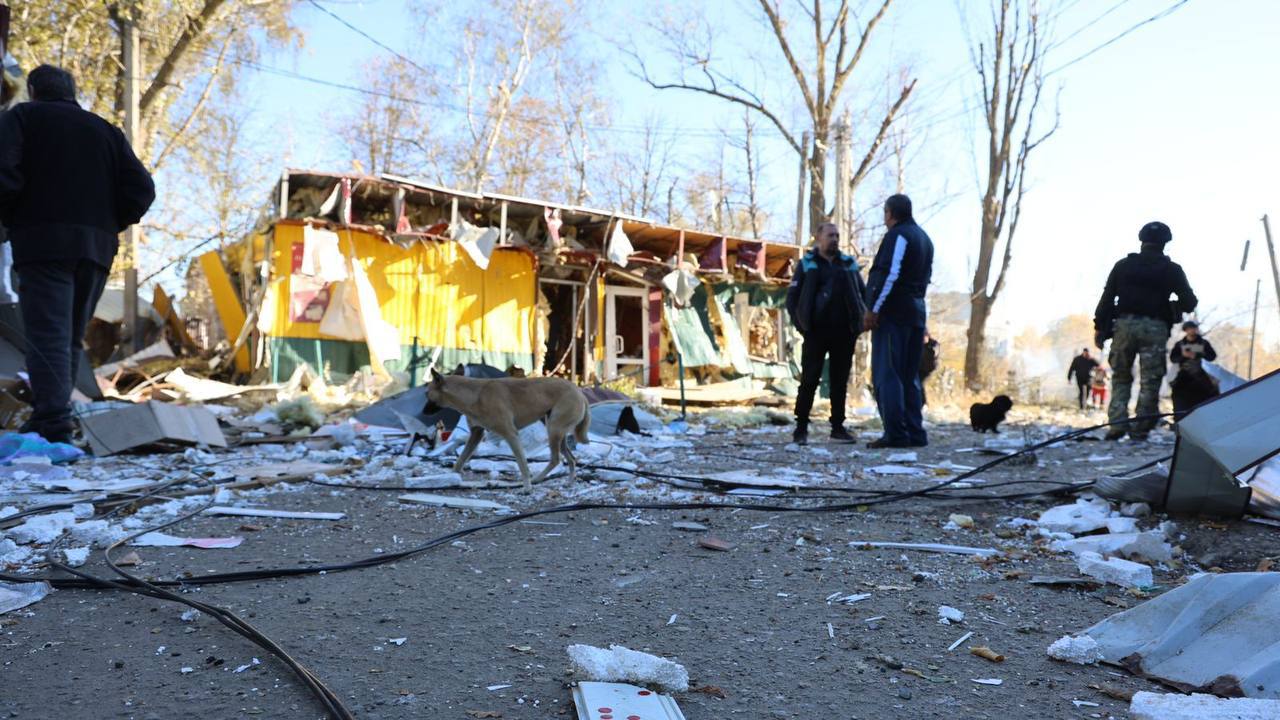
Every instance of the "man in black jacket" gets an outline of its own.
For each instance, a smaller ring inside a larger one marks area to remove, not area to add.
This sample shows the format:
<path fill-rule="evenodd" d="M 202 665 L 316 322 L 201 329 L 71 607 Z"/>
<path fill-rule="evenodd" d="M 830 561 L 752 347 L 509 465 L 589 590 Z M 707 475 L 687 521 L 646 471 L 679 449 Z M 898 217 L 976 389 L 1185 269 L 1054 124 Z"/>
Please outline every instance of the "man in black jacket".
<path fill-rule="evenodd" d="M 933 244 L 925 231 L 914 222 L 911 201 L 907 196 L 899 194 L 888 197 L 884 209 L 884 220 L 888 229 L 871 267 L 865 297 L 867 308 L 863 325 L 872 331 L 872 375 L 879 412 L 884 428 L 883 437 L 868 444 L 873 448 L 922 447 L 928 445 L 927 434 L 923 427 L 923 391 L 919 376 L 927 314 L 925 296 L 932 274 Z"/>
<path fill-rule="evenodd" d="M 1192 319 L 1182 323 L 1184 337 L 1176 341 L 1169 355 L 1170 361 L 1178 368 L 1178 372 L 1170 384 L 1175 415 L 1180 417 L 1201 403 L 1221 393 L 1217 381 L 1203 368 L 1203 361 L 1212 362 L 1216 360 L 1217 354 L 1211 343 L 1200 332 L 1198 323 Z"/>
<path fill-rule="evenodd" d="M 1084 411 L 1092 381 L 1094 369 L 1100 364 L 1092 358 L 1088 348 L 1083 348 L 1081 354 L 1075 357 L 1071 363 L 1068 372 L 1069 382 L 1074 376 L 1078 389 L 1078 401 L 1080 410 Z"/>
<path fill-rule="evenodd" d="M 847 388 L 856 338 L 861 331 L 863 283 L 855 260 L 839 251 L 839 230 L 833 223 L 824 223 L 818 227 L 815 246 L 803 257 L 787 291 L 787 309 L 792 322 L 803 337 L 801 381 L 795 407 L 796 426 L 792 439 L 800 445 L 807 444 L 809 417 L 816 390 L 821 380 L 824 362 L 829 360 L 829 378 L 831 409 L 831 439 L 850 443 L 853 439 L 844 427 Z"/>
<path fill-rule="evenodd" d="M 1159 391 L 1165 371 L 1166 346 L 1172 325 L 1185 313 L 1193 312 L 1198 302 L 1181 267 L 1164 254 L 1164 246 L 1171 241 L 1171 230 L 1162 222 L 1150 222 L 1140 229 L 1141 250 L 1118 261 L 1110 274 L 1095 313 L 1095 344 L 1102 350 L 1107 339 L 1112 339 L 1109 361 L 1112 369 L 1112 398 L 1108 408 L 1109 422 L 1113 425 L 1105 437 L 1109 440 L 1118 440 L 1127 433 L 1135 440 L 1144 440 L 1156 423 Z M 1140 387 L 1135 414 L 1142 419 L 1130 421 L 1128 410 L 1133 381 L 1134 358 L 1140 358 Z M 1177 295 L 1177 305 L 1170 302 L 1170 295 Z"/>
<path fill-rule="evenodd" d="M 8 228 L 19 285 L 19 298 L 27 341 L 26 360 L 33 393 L 33 414 L 23 430 L 37 432 L 52 441 L 68 441 L 74 428 L 70 408 L 77 349 L 103 289 L 118 246 L 117 234 L 139 221 L 156 197 L 153 182 L 119 129 L 77 105 L 73 78 L 63 69 L 43 65 L 28 74 L 30 101 L 0 115 L 0 221 Z"/>

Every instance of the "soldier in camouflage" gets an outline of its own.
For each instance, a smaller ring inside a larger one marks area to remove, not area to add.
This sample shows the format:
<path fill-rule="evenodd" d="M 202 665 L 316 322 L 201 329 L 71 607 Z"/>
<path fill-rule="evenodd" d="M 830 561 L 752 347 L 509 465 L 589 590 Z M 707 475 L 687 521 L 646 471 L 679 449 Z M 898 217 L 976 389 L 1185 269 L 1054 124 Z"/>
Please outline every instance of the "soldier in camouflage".
<path fill-rule="evenodd" d="M 1108 410 L 1111 428 L 1106 436 L 1108 440 L 1118 440 L 1127 433 L 1135 440 L 1144 440 L 1155 425 L 1161 384 L 1166 370 L 1166 348 L 1172 325 L 1184 314 L 1194 310 L 1198 302 L 1181 267 L 1164 254 L 1164 247 L 1171 239 L 1171 230 L 1162 222 L 1150 222 L 1140 230 L 1141 250 L 1119 261 L 1111 271 L 1095 314 L 1095 343 L 1101 351 L 1107 339 L 1113 340 L 1109 360 L 1112 369 L 1112 396 Z M 1139 392 L 1136 409 L 1136 419 L 1130 420 L 1128 408 L 1133 382 L 1133 365 L 1136 358 L 1139 362 Z M 1170 295 L 1176 295 L 1177 301 L 1171 302 Z"/>

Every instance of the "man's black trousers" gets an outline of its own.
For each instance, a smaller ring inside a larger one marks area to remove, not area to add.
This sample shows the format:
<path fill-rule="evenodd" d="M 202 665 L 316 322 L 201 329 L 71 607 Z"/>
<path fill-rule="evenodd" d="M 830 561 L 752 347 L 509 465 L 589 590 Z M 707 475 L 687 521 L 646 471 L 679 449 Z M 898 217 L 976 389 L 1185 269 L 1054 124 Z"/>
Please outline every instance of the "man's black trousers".
<path fill-rule="evenodd" d="M 848 381 L 852 365 L 853 352 L 856 338 L 851 333 L 814 328 L 803 339 L 801 363 L 802 367 L 800 387 L 795 407 L 795 414 L 798 426 L 807 424 L 817 388 L 820 383 L 825 359 L 829 359 L 829 380 L 832 427 L 838 427 L 844 424 Z"/>
<path fill-rule="evenodd" d="M 33 391 L 33 413 L 27 427 L 30 431 L 56 435 L 66 433 L 71 426 L 70 402 L 78 358 L 85 331 L 105 286 L 109 270 L 87 260 L 24 263 L 15 268 L 19 282 L 19 298 L 27 344 L 25 349 L 27 369 Z"/>

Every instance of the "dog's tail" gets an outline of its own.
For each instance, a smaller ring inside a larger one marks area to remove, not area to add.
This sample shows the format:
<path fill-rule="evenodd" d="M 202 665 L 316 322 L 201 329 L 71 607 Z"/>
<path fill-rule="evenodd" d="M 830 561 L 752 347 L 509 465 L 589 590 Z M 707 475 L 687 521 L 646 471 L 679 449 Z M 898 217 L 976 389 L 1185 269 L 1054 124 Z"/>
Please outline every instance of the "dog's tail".
<path fill-rule="evenodd" d="M 590 414 L 590 408 L 589 403 L 586 403 L 584 397 L 584 405 L 582 417 L 575 427 L 574 432 L 577 442 L 585 444 L 589 442 L 588 433 L 591 419 Z"/>

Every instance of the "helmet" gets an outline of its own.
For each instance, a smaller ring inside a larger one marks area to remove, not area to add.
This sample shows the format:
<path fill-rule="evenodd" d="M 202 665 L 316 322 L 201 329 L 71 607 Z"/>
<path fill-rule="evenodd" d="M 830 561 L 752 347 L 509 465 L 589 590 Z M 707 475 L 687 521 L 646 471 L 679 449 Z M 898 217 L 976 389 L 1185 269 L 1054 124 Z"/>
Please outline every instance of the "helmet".
<path fill-rule="evenodd" d="M 1156 243 L 1162 245 L 1171 241 L 1172 237 L 1170 228 L 1163 223 L 1158 221 L 1154 221 L 1148 223 L 1142 227 L 1139 233 L 1139 238 L 1142 243 Z"/>

